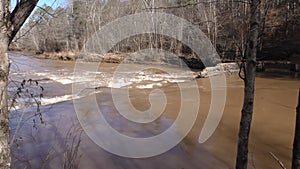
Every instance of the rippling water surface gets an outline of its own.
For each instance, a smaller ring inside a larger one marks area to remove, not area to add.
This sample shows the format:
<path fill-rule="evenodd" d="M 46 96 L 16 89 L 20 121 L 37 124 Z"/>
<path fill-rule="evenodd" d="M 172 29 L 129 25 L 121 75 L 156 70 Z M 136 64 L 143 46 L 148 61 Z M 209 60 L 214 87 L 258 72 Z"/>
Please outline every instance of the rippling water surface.
<path fill-rule="evenodd" d="M 141 159 L 132 159 L 120 157 L 107 152 L 99 147 L 83 132 L 81 136 L 81 142 L 79 150 L 80 158 L 80 168 L 89 169 L 138 169 L 196 169 L 215 169 L 234 168 L 236 152 L 238 129 L 243 97 L 243 82 L 235 75 L 226 75 L 227 87 L 227 96 L 225 110 L 221 121 L 216 131 L 210 139 L 203 144 L 198 144 L 198 137 L 211 104 L 211 88 L 209 79 L 197 79 L 197 87 L 190 82 L 194 77 L 193 72 L 183 69 L 177 69 L 173 67 L 160 69 L 168 69 L 169 74 L 156 68 L 142 71 L 133 71 L 143 67 L 143 65 L 131 65 L 129 69 L 114 75 L 118 64 L 102 64 L 97 72 L 84 71 L 74 75 L 74 67 L 76 63 L 50 60 L 40 60 L 33 57 L 16 54 L 11 54 L 12 63 L 10 77 L 12 81 L 9 86 L 9 92 L 12 96 L 24 78 L 38 80 L 39 84 L 44 88 L 41 111 L 44 124 L 40 124 L 39 116 L 35 116 L 36 107 L 25 106 L 19 103 L 31 103 L 30 98 L 21 100 L 11 114 L 11 131 L 14 142 L 12 156 L 14 160 L 12 164 L 12 168 L 40 168 L 43 164 L 45 168 L 62 168 L 66 143 L 70 143 L 66 136 L 71 127 L 74 135 L 79 135 L 81 128 L 74 110 L 73 99 L 87 99 L 96 93 L 98 106 L 108 123 L 117 131 L 128 136 L 140 138 L 149 137 L 159 134 L 168 129 L 177 117 L 180 109 L 181 98 L 178 82 L 186 89 L 195 88 L 200 92 L 200 103 L 199 113 L 194 126 L 185 139 L 178 145 L 169 151 L 156 157 Z M 286 167 L 290 169 L 296 105 L 298 90 L 300 83 L 299 75 L 287 73 L 267 73 L 259 73 L 256 79 L 255 111 L 252 125 L 249 156 L 249 168 L 280 168 L 276 160 L 271 157 L 270 152 L 274 154 L 284 163 Z M 162 115 L 152 123 L 140 124 L 129 121 L 119 114 L 111 95 L 111 89 L 118 93 L 128 89 L 128 95 L 134 107 L 141 111 L 146 111 L 151 107 L 149 96 L 153 89 L 159 89 L 165 93 L 167 104 Z M 72 83 L 84 84 L 85 88 L 77 93 L 72 93 Z M 82 108 L 88 112 L 92 107 L 87 105 Z M 190 103 L 196 104 L 191 98 Z"/>

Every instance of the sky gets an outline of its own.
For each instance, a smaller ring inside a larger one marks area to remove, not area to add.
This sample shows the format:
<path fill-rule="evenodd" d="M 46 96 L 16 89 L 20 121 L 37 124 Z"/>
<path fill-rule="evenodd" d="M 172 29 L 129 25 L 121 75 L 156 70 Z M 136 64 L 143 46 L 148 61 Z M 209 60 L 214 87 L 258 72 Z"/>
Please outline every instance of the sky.
<path fill-rule="evenodd" d="M 65 0 L 39 0 L 38 5 L 38 6 L 42 6 L 41 7 L 45 4 L 49 6 L 51 6 L 53 3 L 53 6 L 51 7 L 55 8 L 59 6 L 65 6 Z M 11 0 L 11 6 L 13 9 L 16 5 L 16 2 L 19 0 Z"/>

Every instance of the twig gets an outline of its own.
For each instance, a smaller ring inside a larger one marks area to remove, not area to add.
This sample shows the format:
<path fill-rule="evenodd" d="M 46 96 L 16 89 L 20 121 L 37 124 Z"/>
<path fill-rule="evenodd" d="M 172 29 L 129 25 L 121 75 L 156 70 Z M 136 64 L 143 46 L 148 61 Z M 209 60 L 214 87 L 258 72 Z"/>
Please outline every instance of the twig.
<path fill-rule="evenodd" d="M 283 163 L 283 162 L 280 161 L 278 157 L 277 157 L 271 152 L 269 152 L 272 157 L 278 162 L 282 169 L 286 169 L 286 168 Z"/>
<path fill-rule="evenodd" d="M 56 17 L 54 12 L 54 14 L 53 14 L 48 11 L 44 8 L 40 6 L 35 6 L 37 7 L 43 11 L 47 14 L 55 18 Z"/>
<path fill-rule="evenodd" d="M 240 67 L 239 72 L 238 74 L 240 78 L 244 81 L 246 80 L 246 76 L 245 78 L 246 74 L 246 69 L 245 60 L 243 59 L 241 64 L 238 66 Z M 243 72 L 244 76 L 242 74 Z"/>

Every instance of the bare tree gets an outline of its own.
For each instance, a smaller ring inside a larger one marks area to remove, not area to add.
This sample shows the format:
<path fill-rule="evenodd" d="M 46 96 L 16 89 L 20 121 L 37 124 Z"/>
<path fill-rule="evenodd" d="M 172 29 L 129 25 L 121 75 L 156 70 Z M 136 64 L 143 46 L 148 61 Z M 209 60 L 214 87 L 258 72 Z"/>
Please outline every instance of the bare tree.
<path fill-rule="evenodd" d="M 236 165 L 236 169 L 247 169 L 248 157 L 248 146 L 249 136 L 252 118 L 254 101 L 255 79 L 256 64 L 256 60 L 258 48 L 258 42 L 261 12 L 260 10 L 261 2 L 260 0 L 251 0 L 250 11 L 250 23 L 248 36 L 246 49 L 245 54 L 245 58 L 246 64 L 242 64 L 246 67 L 244 68 L 245 72 L 244 83 L 245 86 L 244 91 L 244 103 L 242 111 L 242 115 L 240 123 L 239 135 L 238 142 L 238 148 Z"/>
<path fill-rule="evenodd" d="M 10 157 L 9 134 L 9 115 L 7 98 L 8 100 L 7 91 L 8 79 L 9 69 L 8 48 L 13 39 L 23 24 L 35 7 L 38 1 L 39 0 L 19 0 L 14 10 L 10 13 L 10 0 L 0 0 L 0 155 L 1 153 L 0 160 L 0 168 L 4 169 L 9 168 L 10 164 Z"/>

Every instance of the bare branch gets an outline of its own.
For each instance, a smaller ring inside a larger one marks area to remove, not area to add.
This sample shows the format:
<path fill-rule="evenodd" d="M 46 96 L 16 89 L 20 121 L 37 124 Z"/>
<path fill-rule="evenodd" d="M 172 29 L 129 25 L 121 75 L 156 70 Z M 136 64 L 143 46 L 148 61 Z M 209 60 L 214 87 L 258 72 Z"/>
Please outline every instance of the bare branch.
<path fill-rule="evenodd" d="M 47 14 L 53 17 L 56 17 L 55 14 L 52 14 L 42 7 L 38 6 L 35 6 L 37 7 L 43 11 Z"/>
<path fill-rule="evenodd" d="M 39 20 L 40 22 L 43 18 L 42 17 L 46 14 L 47 14 L 53 17 L 57 17 L 61 15 L 62 14 L 63 14 L 64 9 L 62 9 L 59 11 L 53 14 L 50 13 L 45 9 L 39 6 L 35 6 L 37 7 L 44 11 L 46 13 L 43 13 L 39 19 L 27 30 L 26 31 L 26 32 L 19 36 L 20 37 L 15 38 L 13 42 L 17 42 L 20 39 L 28 34 L 35 26 L 39 24 Z M 50 8 L 51 7 L 53 7 L 53 6 L 56 1 L 56 0 L 51 4 Z"/>
<path fill-rule="evenodd" d="M 21 0 L 17 5 L 11 14 L 11 18 L 10 18 L 12 25 L 12 29 L 9 35 L 9 43 L 10 45 L 13 39 L 16 35 L 17 33 L 20 29 L 26 20 L 28 18 L 35 7 L 39 0 Z"/>
<path fill-rule="evenodd" d="M 280 161 L 278 157 L 274 156 L 276 155 L 271 152 L 269 152 L 272 157 L 277 161 L 282 169 L 286 169 L 286 167 L 284 166 L 283 162 Z"/>
<path fill-rule="evenodd" d="M 156 10 L 157 8 L 157 10 L 162 9 L 171 9 L 182 8 L 190 6 L 195 6 L 201 4 L 219 3 L 221 2 L 217 1 L 207 1 L 209 2 L 201 1 L 203 2 L 188 3 L 179 5 L 171 6 L 164 6 L 158 7 L 147 8 L 145 9 L 150 9 L 154 10 L 152 9 Z M 251 4 L 248 1 L 236 0 L 228 2 L 222 2 L 223 4 L 230 3 L 244 3 Z"/>

